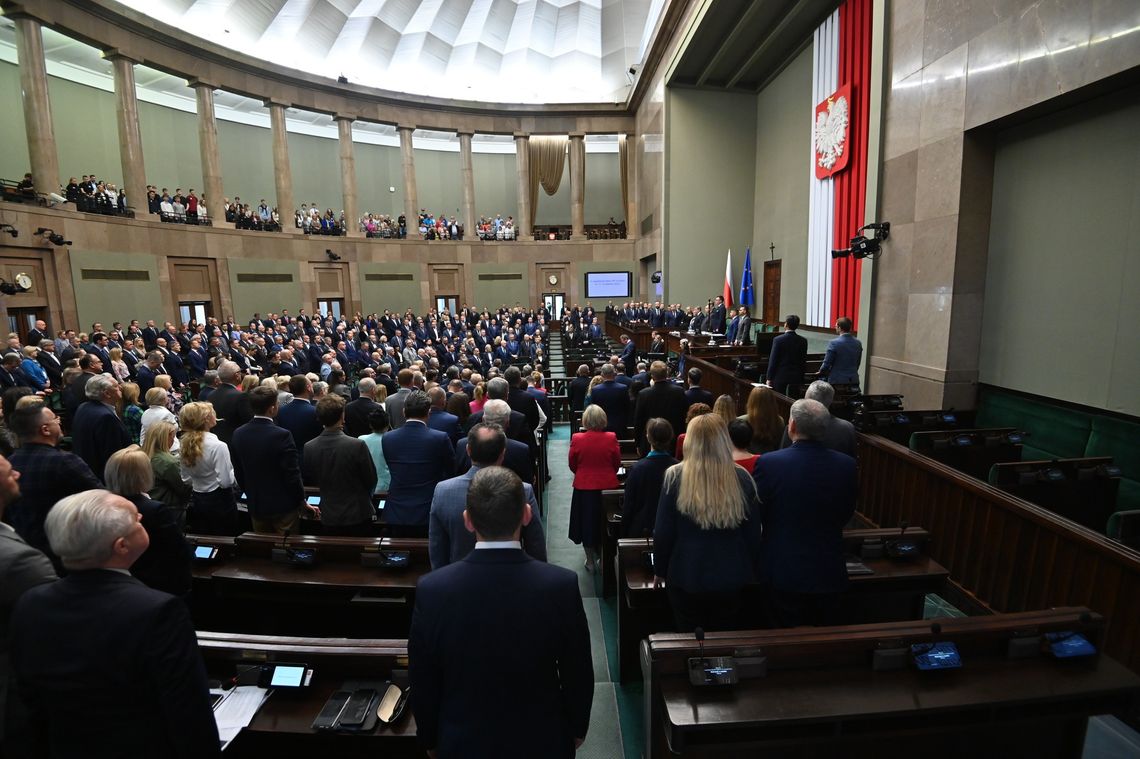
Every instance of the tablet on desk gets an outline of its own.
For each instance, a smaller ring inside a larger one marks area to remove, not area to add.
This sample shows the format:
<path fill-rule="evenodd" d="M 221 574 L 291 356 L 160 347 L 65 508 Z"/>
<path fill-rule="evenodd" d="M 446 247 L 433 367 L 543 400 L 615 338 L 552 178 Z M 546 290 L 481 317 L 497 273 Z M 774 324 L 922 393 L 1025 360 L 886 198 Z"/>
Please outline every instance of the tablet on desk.
<path fill-rule="evenodd" d="M 307 503 L 311 506 L 319 506 L 321 501 L 320 495 L 312 495 L 307 497 Z"/>

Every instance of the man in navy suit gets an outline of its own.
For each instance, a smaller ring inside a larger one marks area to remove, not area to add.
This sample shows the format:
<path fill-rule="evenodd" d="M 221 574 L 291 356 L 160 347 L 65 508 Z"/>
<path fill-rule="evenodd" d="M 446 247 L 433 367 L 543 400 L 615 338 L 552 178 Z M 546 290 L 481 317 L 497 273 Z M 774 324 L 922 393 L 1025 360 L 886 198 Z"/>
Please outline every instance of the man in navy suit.
<path fill-rule="evenodd" d="M 772 620 L 779 626 L 832 624 L 836 598 L 848 585 L 842 538 L 843 529 L 854 512 L 857 488 L 855 458 L 827 448 L 823 443 L 830 421 L 830 411 L 817 400 L 802 399 L 793 403 L 789 416 L 789 434 L 793 442 L 791 447 L 761 456 L 754 468 L 753 474 L 761 504 L 762 539 L 761 557 L 764 579 L 769 587 Z"/>
<path fill-rule="evenodd" d="M 442 387 L 436 386 L 427 391 L 431 404 L 431 408 L 427 423 L 429 428 L 446 433 L 453 446 L 462 437 L 462 431 L 457 416 L 446 411 L 446 392 Z"/>
<path fill-rule="evenodd" d="M 393 537 L 421 537 L 426 535 L 431 500 L 436 485 L 454 474 L 454 448 L 446 433 L 429 428 L 427 423 L 431 402 L 427 394 L 419 390 L 408 393 L 404 403 L 405 426 L 384 434 L 381 441 L 385 459 L 392 474 L 384 512 L 385 520 L 392 528 Z"/>
<path fill-rule="evenodd" d="M 322 433 L 322 426 L 317 418 L 316 409 L 311 400 L 313 390 L 311 381 L 305 375 L 293 375 L 289 381 L 289 390 L 295 399 L 279 409 L 276 420 L 277 424 L 287 430 L 292 434 L 298 457 L 301 456 L 305 444 Z"/>
<path fill-rule="evenodd" d="M 86 462 L 97 478 L 103 480 L 106 463 L 115 452 L 131 444 L 129 433 L 116 412 L 116 405 L 122 397 L 120 386 L 108 373 L 92 376 L 85 386 L 86 401 L 76 412 L 71 431 L 73 452 Z"/>
<path fill-rule="evenodd" d="M 476 474 L 468 489 L 464 522 L 476 537 L 475 548 L 463 560 L 422 576 L 418 585 L 409 643 L 411 702 L 420 742 L 435 757 L 572 757 L 587 735 L 594 683 L 588 629 L 576 576 L 572 571 L 534 560 L 521 550 L 520 535 L 527 508 L 521 480 L 503 467 L 486 467 Z"/>
<path fill-rule="evenodd" d="M 825 356 L 818 375 L 832 384 L 859 384 L 858 372 L 863 350 L 861 342 L 851 334 L 853 324 L 850 318 L 842 317 L 836 321 L 836 330 L 840 335 L 829 342 Z"/>
<path fill-rule="evenodd" d="M 242 380 L 242 370 L 236 362 L 222 361 L 218 368 L 218 374 L 221 384 L 209 397 L 209 401 L 214 407 L 217 418 L 217 424 L 214 431 L 218 438 L 232 447 L 232 437 L 237 428 L 252 419 L 248 395 L 240 390 L 239 386 Z"/>
<path fill-rule="evenodd" d="M 616 371 L 612 364 L 607 363 L 602 366 L 601 373 L 603 381 L 594 387 L 590 394 L 590 402 L 600 406 L 607 414 L 607 431 L 614 432 L 620 440 L 627 435 L 631 403 L 629 393 L 626 386 L 616 381 Z"/>
<path fill-rule="evenodd" d="M 47 538 L 69 572 L 65 579 L 28 589 L 17 603 L 11 619 L 10 652 L 13 672 L 30 713 L 29 730 L 38 744 L 28 756 L 220 757 L 219 738 L 209 699 L 207 679 L 187 605 L 180 598 L 149 588 L 128 572 L 151 543 L 135 506 L 128 500 L 98 488 L 70 496 L 55 504 L 46 521 Z"/>
<path fill-rule="evenodd" d="M 788 315 L 785 324 L 785 332 L 773 340 L 767 370 L 766 384 L 778 392 L 790 395 L 797 395 L 802 384 L 806 368 L 807 340 L 795 332 L 801 322 L 797 315 Z"/>
<path fill-rule="evenodd" d="M 296 533 L 302 507 L 320 513 L 306 504 L 297 451 L 293 438 L 289 431 L 275 424 L 274 419 L 278 413 L 277 390 L 265 387 L 258 387 L 249 392 L 253 419 L 235 431 L 233 439 L 233 464 L 238 485 L 246 495 L 253 528 L 256 532 L 273 533 Z"/>
<path fill-rule="evenodd" d="M 687 374 L 689 387 L 685 392 L 686 399 L 689 406 L 698 403 L 704 403 L 711 407 L 714 405 L 715 399 L 712 393 L 700 386 L 703 374 L 699 368 L 693 367 L 688 370 Z"/>
<path fill-rule="evenodd" d="M 636 355 L 636 345 L 627 334 L 621 334 L 620 339 L 623 346 L 619 361 L 627 366 L 634 366 Z"/>
<path fill-rule="evenodd" d="M 718 334 L 724 334 L 726 330 L 726 311 L 723 296 L 717 296 L 711 309 L 704 330 L 711 333 Z"/>

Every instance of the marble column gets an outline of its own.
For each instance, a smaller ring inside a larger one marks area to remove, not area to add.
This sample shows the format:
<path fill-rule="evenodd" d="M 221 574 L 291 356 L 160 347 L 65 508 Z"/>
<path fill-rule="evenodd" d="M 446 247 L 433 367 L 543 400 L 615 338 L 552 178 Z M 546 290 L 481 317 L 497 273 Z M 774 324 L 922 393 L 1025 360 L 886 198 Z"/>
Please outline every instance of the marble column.
<path fill-rule="evenodd" d="M 122 189 L 126 191 L 128 206 L 134 208 L 141 218 L 147 210 L 146 178 L 141 136 L 138 119 L 138 102 L 136 94 L 134 69 L 135 61 L 114 50 L 104 52 L 104 57 L 112 63 L 116 98 L 120 159 L 122 171 Z"/>
<path fill-rule="evenodd" d="M 277 208 L 285 230 L 295 230 L 294 226 L 286 221 L 293 218 L 295 210 L 285 118 L 286 104 L 273 101 L 266 101 L 266 106 L 270 109 Z"/>
<path fill-rule="evenodd" d="M 33 19 L 18 16 L 13 19 L 16 30 L 16 39 L 26 136 L 31 169 L 35 185 L 40 192 L 58 192 L 60 184 L 59 169 L 49 95 L 40 22 Z"/>
<path fill-rule="evenodd" d="M 516 237 L 521 240 L 532 241 L 533 237 L 530 208 L 530 193 L 529 148 L 529 135 L 522 133 L 516 133 L 514 137 L 516 145 L 517 189 L 517 212 Z"/>
<path fill-rule="evenodd" d="M 204 200 L 208 218 L 221 222 L 225 220 L 224 195 L 214 104 L 214 86 L 199 80 L 190 80 L 189 84 L 195 91 L 199 141 Z M 286 214 L 281 214 L 282 219 L 287 218 Z"/>
<path fill-rule="evenodd" d="M 460 144 L 461 174 L 463 182 L 463 215 L 464 233 L 466 239 L 477 239 L 474 179 L 472 151 L 472 143 L 473 133 L 461 131 L 458 134 Z"/>
<path fill-rule="evenodd" d="M 569 138 L 569 157 L 571 204 L 571 239 L 585 239 L 584 220 L 585 151 L 584 146 L 584 133 L 570 133 Z"/>
<path fill-rule="evenodd" d="M 418 226 L 418 207 L 413 140 L 414 126 L 399 125 L 398 129 L 400 144 L 404 185 L 404 208 L 410 239 L 414 237 L 414 231 Z"/>
<path fill-rule="evenodd" d="M 355 168 L 355 159 L 352 130 L 353 117 L 345 115 L 338 114 L 333 118 L 337 122 L 340 165 L 342 182 L 343 210 L 346 222 L 348 237 L 359 237 L 363 235 L 359 225 L 359 210 L 357 200 L 357 184 Z"/>

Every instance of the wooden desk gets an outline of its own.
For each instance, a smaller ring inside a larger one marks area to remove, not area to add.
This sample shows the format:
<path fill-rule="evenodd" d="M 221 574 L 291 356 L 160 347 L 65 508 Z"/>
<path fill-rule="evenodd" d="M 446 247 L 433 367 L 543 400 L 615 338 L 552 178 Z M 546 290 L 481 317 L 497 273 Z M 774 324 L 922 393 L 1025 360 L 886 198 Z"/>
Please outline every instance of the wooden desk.
<path fill-rule="evenodd" d="M 416 727 L 410 707 L 396 725 L 389 727 L 379 725 L 369 734 L 333 734 L 314 731 L 311 726 L 328 697 L 346 681 L 357 680 L 393 681 L 406 686 L 407 644 L 403 639 L 376 639 L 298 638 L 199 631 L 199 644 L 209 675 L 214 679 L 227 680 L 246 667 L 268 662 L 305 663 L 314 669 L 313 682 L 307 690 L 295 693 L 276 691 L 263 705 L 250 724 L 226 750 L 225 756 L 256 759 L 311 759 L 315 756 L 357 757 L 420 757 L 424 755 L 415 737 Z"/>
<path fill-rule="evenodd" d="M 848 590 L 838 600 L 837 618 L 845 624 L 922 619 L 926 594 L 941 591 L 950 573 L 927 555 L 907 559 L 878 558 L 861 560 L 874 574 L 851 576 Z M 673 630 L 673 619 L 664 587 L 654 587 L 654 576 L 643 557 L 654 546 L 651 538 L 619 539 L 615 568 L 617 583 L 618 670 L 621 681 L 631 677 L 636 670 L 637 645 L 649 634 Z M 758 628 L 768 625 L 764 616 L 765 600 L 762 586 L 754 585 L 746 588 L 741 623 L 743 629 Z M 849 547 L 865 540 L 898 535 L 897 530 L 845 530 L 845 542 Z M 920 528 L 913 528 L 906 533 L 925 542 L 930 536 Z"/>
<path fill-rule="evenodd" d="M 685 673 L 687 660 L 701 651 L 691 636 L 653 635 L 641 647 L 647 715 L 647 756 L 741 756 L 849 757 L 1080 756 L 1088 716 L 1129 709 L 1140 692 L 1140 678 L 1103 654 L 1092 660 L 1058 661 L 1045 656 L 1010 660 L 1005 655 L 1008 640 L 1018 634 L 1078 630 L 1099 646 L 1101 617 L 1073 608 L 976 618 L 942 619 L 939 640 L 954 641 L 962 655 L 962 670 L 922 673 L 907 662 L 903 669 L 875 672 L 869 664 L 875 649 L 933 641 L 930 625 L 922 622 L 708 634 L 704 651 L 707 656 L 730 655 L 739 648 L 759 648 L 767 658 L 768 674 L 725 688 L 691 686 Z"/>
<path fill-rule="evenodd" d="M 282 546 L 279 536 L 246 533 L 236 538 L 188 537 L 196 545 L 217 545 L 220 549 L 217 562 L 195 562 L 190 608 L 197 628 L 259 634 L 327 635 L 364 638 L 378 635 L 405 636 L 409 629 L 415 589 L 419 577 L 430 570 L 426 540 L 290 536 L 287 541 L 289 548 L 314 550 L 317 564 L 308 568 L 272 562 L 271 549 Z M 412 553 L 408 568 L 388 569 L 361 566 L 361 554 L 377 550 L 403 550 Z"/>

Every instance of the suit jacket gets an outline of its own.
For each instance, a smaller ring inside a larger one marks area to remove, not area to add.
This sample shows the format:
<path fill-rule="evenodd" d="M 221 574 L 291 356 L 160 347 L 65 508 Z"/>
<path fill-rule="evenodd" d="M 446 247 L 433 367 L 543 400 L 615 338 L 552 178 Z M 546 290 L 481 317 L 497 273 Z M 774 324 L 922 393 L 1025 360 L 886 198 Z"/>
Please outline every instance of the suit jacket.
<path fill-rule="evenodd" d="M 580 377 L 576 376 L 569 384 L 569 388 L 568 393 L 570 406 L 572 411 L 583 411 L 585 403 L 585 397 L 588 390 L 591 379 L 589 376 L 585 377 Z"/>
<path fill-rule="evenodd" d="M 446 433 L 431 429 L 423 422 L 412 420 L 399 429 L 386 433 L 381 440 L 384 455 L 392 476 L 385 508 L 385 522 L 395 525 L 428 526 L 430 505 L 435 487 L 439 482 L 452 476 L 454 472 L 454 448 Z"/>
<path fill-rule="evenodd" d="M 619 359 L 619 360 L 626 365 L 627 369 L 632 369 L 636 356 L 636 345 L 632 339 L 623 346 Z"/>
<path fill-rule="evenodd" d="M 861 361 L 863 349 L 861 342 L 851 334 L 843 334 L 831 340 L 828 345 L 824 360 L 820 369 L 820 376 L 833 384 L 844 384 L 849 383 L 858 384 L 859 380 L 858 371 Z"/>
<path fill-rule="evenodd" d="M 508 438 L 506 452 L 502 465 L 517 474 L 524 483 L 534 483 L 534 460 L 525 444 L 514 439 Z M 456 474 L 463 474 L 473 466 L 467 451 L 467 437 L 463 437 L 456 443 L 455 456 Z"/>
<path fill-rule="evenodd" d="M 429 415 L 428 422 L 429 428 L 446 433 L 453 447 L 463 434 L 457 416 L 441 409 L 432 408 Z"/>
<path fill-rule="evenodd" d="M 13 669 L 32 717 L 30 725 L 51 757 L 83 756 L 95 759 L 129 757 L 162 759 L 220 757 L 217 729 L 209 700 L 206 676 L 188 609 L 182 600 L 147 587 L 131 576 L 108 570 L 77 571 L 57 582 L 32 588 L 22 596 L 13 615 L 11 649 Z"/>
<path fill-rule="evenodd" d="M 144 495 L 127 497 L 142 514 L 142 523 L 148 534 L 151 544 L 131 568 L 132 575 L 153 589 L 184 597 L 190 590 L 192 575 L 191 569 L 192 559 L 191 548 L 184 535 L 179 522 L 179 515 L 175 510 Z"/>
<path fill-rule="evenodd" d="M 298 398 L 279 408 L 276 420 L 277 425 L 289 431 L 292 435 L 299 460 L 302 454 L 305 444 L 319 435 L 323 428 L 317 419 L 315 406 L 306 399 Z"/>
<path fill-rule="evenodd" d="M 514 410 L 524 414 L 529 431 L 533 434 L 539 427 L 539 407 L 537 401 L 522 388 L 510 388 L 507 400 L 509 406 Z"/>
<path fill-rule="evenodd" d="M 475 549 L 463 560 L 423 576 L 418 584 L 409 644 L 411 702 L 421 743 L 442 757 L 494 757 L 504 759 L 528 757 L 573 757 L 574 739 L 586 736 L 594 685 L 588 628 L 575 573 L 566 569 L 535 561 L 519 549 Z"/>
<path fill-rule="evenodd" d="M 383 407 L 380 403 L 366 397 L 361 397 L 346 404 L 345 411 L 345 433 L 351 437 L 359 437 L 371 433 L 372 429 L 369 422 L 369 417 L 373 410 Z"/>
<path fill-rule="evenodd" d="M 57 356 L 53 353 L 41 350 L 37 356 L 38 363 L 42 366 L 50 381 L 53 388 L 59 389 L 62 384 L 62 365 Z"/>
<path fill-rule="evenodd" d="M 734 473 L 748 503 L 746 519 L 734 529 L 703 529 L 694 520 L 678 512 L 677 499 L 684 471 L 667 487 L 663 487 L 654 525 L 654 564 L 655 574 L 666 579 L 667 583 L 690 593 L 736 591 L 755 579 L 759 566 L 761 539 L 761 520 L 754 488 L 743 468 L 734 467 Z"/>
<path fill-rule="evenodd" d="M 634 431 L 639 451 L 643 457 L 650 449 L 646 434 L 646 425 L 650 418 L 660 417 L 669 421 L 676 435 L 685 430 L 685 418 L 689 405 L 685 392 L 681 387 L 667 380 L 657 382 L 640 392 L 637 397 L 635 413 Z"/>
<path fill-rule="evenodd" d="M 104 403 L 97 401 L 92 401 L 81 405 L 76 413 L 71 432 L 73 451 L 86 462 L 95 476 L 102 480 L 106 464 L 112 454 L 130 445 L 132 441 L 126 428 L 113 409 Z"/>
<path fill-rule="evenodd" d="M 842 531 L 854 512 L 856 495 L 856 466 L 854 458 L 829 449 L 815 441 L 798 441 L 789 448 L 763 455 L 756 463 L 753 473 L 762 505 L 760 510 L 763 529 L 761 552 L 764 578 L 778 591 L 800 593 L 836 593 L 844 590 L 848 583 L 842 540 Z"/>
<path fill-rule="evenodd" d="M 235 431 L 253 418 L 248 395 L 232 385 L 223 383 L 209 395 L 209 401 L 214 407 L 218 421 L 216 427 L 212 431 L 227 445 L 231 444 Z"/>
<path fill-rule="evenodd" d="M 616 473 L 621 463 L 620 448 L 614 433 L 606 431 L 586 431 L 572 435 L 569 451 L 569 469 L 574 472 L 573 487 L 579 490 L 600 490 L 617 488 L 619 485 Z"/>
<path fill-rule="evenodd" d="M 719 305 L 712 308 L 708 315 L 707 322 L 704 327 L 704 331 L 719 334 L 724 334 L 726 329 L 726 309 L 724 305 Z"/>
<path fill-rule="evenodd" d="M 20 446 L 9 458 L 11 466 L 21 474 L 20 483 L 21 497 L 7 507 L 6 519 L 26 542 L 55 560 L 55 554 L 51 552 L 44 529 L 44 521 L 48 512 L 62 498 L 85 490 L 104 487 L 85 462 L 75 454 L 40 444 L 29 443 Z"/>
<path fill-rule="evenodd" d="M 405 420 L 404 413 L 404 404 L 408 395 L 412 392 L 410 388 L 400 388 L 396 393 L 387 397 L 385 402 L 385 406 L 390 418 L 390 424 L 392 431 L 403 426 Z"/>
<path fill-rule="evenodd" d="M 365 442 L 345 435 L 341 428 L 324 429 L 321 434 L 306 444 L 302 459 L 303 483 L 320 488 L 321 523 L 328 528 L 370 524 L 376 512 L 371 499 L 378 479 L 375 464 Z"/>
<path fill-rule="evenodd" d="M 8 643 L 11 614 L 14 606 L 22 594 L 30 588 L 56 580 L 56 573 L 49 558 L 41 552 L 30 546 L 8 525 L 0 523 L 0 575 L 3 579 L 0 589 L 0 715 L 7 714 L 8 701 L 16 701 L 17 697 L 9 698 L 9 670 Z M 4 745 L 5 735 L 4 720 L 0 716 L 0 745 Z M 21 708 L 19 721 L 13 718 L 11 722 L 13 728 L 27 720 Z"/>
<path fill-rule="evenodd" d="M 715 404 L 715 399 L 712 393 L 698 386 L 691 386 L 684 392 L 689 406 L 699 403 L 705 403 L 711 407 Z M 674 430 L 675 434 L 681 434 L 685 430 Z"/>
<path fill-rule="evenodd" d="M 304 498 L 304 493 L 297 451 L 293 435 L 267 418 L 256 417 L 234 432 L 232 461 L 238 486 L 246 493 L 250 515 L 259 519 L 287 514 L 298 510 Z"/>
<path fill-rule="evenodd" d="M 595 386 L 590 395 L 591 403 L 599 405 L 607 414 L 607 430 L 625 438 L 630 419 L 630 409 L 631 403 L 628 390 L 625 385 L 615 381 L 605 381 Z"/>
<path fill-rule="evenodd" d="M 787 331 L 773 339 L 767 371 L 767 380 L 771 387 L 779 392 L 784 393 L 788 385 L 802 385 L 806 368 L 807 340 L 793 331 Z"/>
<path fill-rule="evenodd" d="M 466 529 L 463 518 L 468 490 L 479 467 L 471 467 L 465 473 L 437 484 L 431 501 L 429 521 L 429 554 L 432 570 L 460 561 L 474 549 L 477 537 Z M 532 486 L 524 480 L 523 485 L 524 493 L 533 515 L 530 523 L 522 528 L 521 537 L 525 553 L 540 561 L 546 561 L 547 556 L 544 536 L 537 502 Z"/>
<path fill-rule="evenodd" d="M 828 426 L 820 442 L 827 448 L 846 454 L 852 457 L 856 457 L 856 432 L 851 422 L 831 416 L 829 421 Z M 780 446 L 781 449 L 790 447 L 792 443 L 785 426 Z"/>
<path fill-rule="evenodd" d="M 646 537 L 652 535 L 665 472 L 671 466 L 679 462 L 673 456 L 652 454 L 635 463 L 627 472 L 622 510 L 621 537 Z"/>

